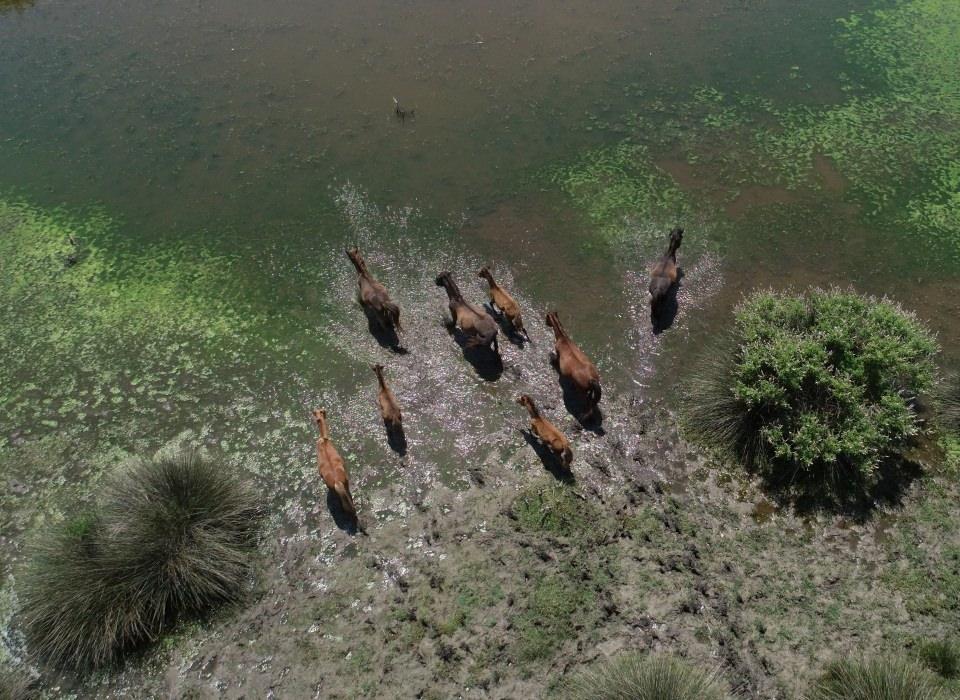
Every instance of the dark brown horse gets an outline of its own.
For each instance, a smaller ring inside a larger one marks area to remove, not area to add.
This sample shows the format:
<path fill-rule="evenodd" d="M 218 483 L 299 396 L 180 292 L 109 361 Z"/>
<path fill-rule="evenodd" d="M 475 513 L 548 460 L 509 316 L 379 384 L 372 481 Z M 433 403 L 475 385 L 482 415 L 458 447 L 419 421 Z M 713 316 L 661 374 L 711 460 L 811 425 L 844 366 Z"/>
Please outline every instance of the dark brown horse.
<path fill-rule="evenodd" d="M 661 321 L 665 302 L 669 297 L 671 289 L 678 279 L 678 268 L 676 260 L 676 253 L 681 244 L 684 231 L 678 227 L 671 232 L 669 244 L 666 252 L 655 264 L 651 270 L 651 279 L 649 285 L 651 316 L 651 321 L 657 330 Z"/>
<path fill-rule="evenodd" d="M 478 276 L 486 280 L 489 285 L 489 294 L 491 305 L 497 308 L 506 318 L 515 332 L 524 336 L 529 340 L 529 336 L 524 328 L 519 305 L 508 292 L 495 281 L 488 267 L 484 267 L 478 272 Z"/>
<path fill-rule="evenodd" d="M 375 319 L 383 332 L 402 332 L 402 327 L 400 321 L 400 309 L 391 299 L 385 287 L 371 275 L 362 256 L 357 249 L 354 248 L 346 251 L 358 274 L 358 300 L 371 317 Z"/>
<path fill-rule="evenodd" d="M 447 293 L 449 301 L 449 307 L 455 326 L 460 329 L 466 339 L 465 346 L 469 348 L 492 347 L 493 351 L 499 353 L 498 342 L 498 328 L 496 323 L 484 309 L 469 303 L 465 300 L 449 272 L 443 272 L 435 279 L 436 285 L 444 288 Z"/>
<path fill-rule="evenodd" d="M 567 381 L 580 395 L 586 406 L 583 418 L 587 419 L 593 416 L 601 398 L 601 389 L 599 372 L 594 365 L 568 335 L 560 322 L 556 312 L 549 312 L 546 317 L 546 324 L 554 330 L 557 366 L 561 379 Z"/>

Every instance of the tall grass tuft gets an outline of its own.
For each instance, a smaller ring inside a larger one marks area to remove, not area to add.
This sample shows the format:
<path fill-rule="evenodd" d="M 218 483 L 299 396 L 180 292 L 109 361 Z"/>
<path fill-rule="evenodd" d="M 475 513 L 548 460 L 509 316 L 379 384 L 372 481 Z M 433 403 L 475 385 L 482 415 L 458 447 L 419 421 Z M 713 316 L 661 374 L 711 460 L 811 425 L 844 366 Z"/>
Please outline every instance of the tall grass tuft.
<path fill-rule="evenodd" d="M 86 669 L 116 662 L 124 652 L 152 641 L 181 616 L 201 614 L 222 603 L 238 600 L 249 572 L 248 555 L 255 545 L 259 508 L 252 491 L 219 464 L 190 451 L 173 456 L 137 462 L 108 481 L 96 510 L 56 527 L 37 543 L 24 578 L 20 616 L 31 652 L 58 665 Z"/>
<path fill-rule="evenodd" d="M 687 665 L 672 657 L 666 656 L 652 657 L 633 654 L 625 654 L 594 669 L 583 671 L 568 681 L 562 688 L 560 697 L 566 700 L 726 700 L 729 696 L 711 674 Z"/>
<path fill-rule="evenodd" d="M 941 428 L 960 437 L 960 375 L 952 373 L 941 379 L 936 388 L 934 399 L 934 406 L 938 423 Z"/>
<path fill-rule="evenodd" d="M 847 660 L 835 662 L 807 695 L 805 700 L 946 700 L 936 676 L 922 667 L 903 659 L 877 659 L 868 661 L 855 661 Z"/>
<path fill-rule="evenodd" d="M 944 640 L 929 641 L 920 645 L 917 651 L 920 662 L 943 678 L 952 680 L 960 678 L 960 644 L 954 641 L 946 639 Z"/>
<path fill-rule="evenodd" d="M 37 696 L 30 679 L 26 674 L 18 670 L 4 666 L 0 666 L 0 700 L 30 700 Z"/>

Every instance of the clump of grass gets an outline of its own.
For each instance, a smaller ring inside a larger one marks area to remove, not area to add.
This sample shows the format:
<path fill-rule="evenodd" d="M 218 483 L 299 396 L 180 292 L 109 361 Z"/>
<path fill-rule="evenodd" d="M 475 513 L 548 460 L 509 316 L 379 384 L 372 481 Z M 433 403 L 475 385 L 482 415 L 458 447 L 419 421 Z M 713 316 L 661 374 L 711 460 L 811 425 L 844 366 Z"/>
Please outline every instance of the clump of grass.
<path fill-rule="evenodd" d="M 953 373 L 941 379 L 935 389 L 934 407 L 939 425 L 942 429 L 955 435 L 960 435 L 960 375 Z"/>
<path fill-rule="evenodd" d="M 960 678 L 960 644 L 952 640 L 946 639 L 925 642 L 918 647 L 917 654 L 923 664 L 943 678 L 951 680 Z"/>
<path fill-rule="evenodd" d="M 914 400 L 934 387 L 934 357 L 939 349 L 933 337 L 915 318 L 892 302 L 834 290 L 813 290 L 804 295 L 760 291 L 745 300 L 735 311 L 730 347 L 715 364 L 702 371 L 691 388 L 684 423 L 692 437 L 733 454 L 758 470 L 771 484 L 821 495 L 842 492 L 852 486 L 865 489 L 875 484 L 881 467 L 908 445 L 920 428 Z"/>
<path fill-rule="evenodd" d="M 945 700 L 936 676 L 914 663 L 900 659 L 877 659 L 869 661 L 855 661 L 847 660 L 835 662 L 807 695 L 805 700 Z"/>
<path fill-rule="evenodd" d="M 511 505 L 510 514 L 523 529 L 536 532 L 543 532 L 565 537 L 572 537 L 585 533 L 595 526 L 595 514 L 588 503 L 576 495 L 569 486 L 553 482 L 533 484 L 521 491 Z"/>
<path fill-rule="evenodd" d="M 0 700 L 29 700 L 37 696 L 33 688 L 33 684 L 27 675 L 18 670 L 4 666 L 0 666 Z"/>
<path fill-rule="evenodd" d="M 152 641 L 181 616 L 201 614 L 222 603 L 238 600 L 248 573 L 248 555 L 254 546 L 259 509 L 251 490 L 218 464 L 189 451 L 169 457 L 135 463 L 108 481 L 97 510 L 65 522 L 38 541 L 21 589 L 21 618 L 31 652 L 58 665 L 87 669 L 115 662 L 127 651 Z"/>
<path fill-rule="evenodd" d="M 643 656 L 635 654 L 626 654 L 575 676 L 563 686 L 560 696 L 566 700 L 722 700 L 729 697 L 712 674 L 690 666 L 670 656 Z"/>

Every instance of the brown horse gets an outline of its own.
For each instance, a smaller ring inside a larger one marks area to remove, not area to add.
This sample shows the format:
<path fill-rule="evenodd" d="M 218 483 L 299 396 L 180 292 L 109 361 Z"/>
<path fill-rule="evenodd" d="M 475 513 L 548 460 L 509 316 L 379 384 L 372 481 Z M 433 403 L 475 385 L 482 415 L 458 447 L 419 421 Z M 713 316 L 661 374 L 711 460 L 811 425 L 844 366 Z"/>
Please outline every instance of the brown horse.
<path fill-rule="evenodd" d="M 530 396 L 523 394 L 517 399 L 517 403 L 525 407 L 530 414 L 532 431 L 540 441 L 548 447 L 561 462 L 564 468 L 569 469 L 573 456 L 569 441 L 563 433 L 551 422 L 542 416 L 539 410 Z"/>
<path fill-rule="evenodd" d="M 479 269 L 478 276 L 485 279 L 489 285 L 489 294 L 491 305 L 496 307 L 507 318 L 515 332 L 524 335 L 529 341 L 529 337 L 523 325 L 519 306 L 509 293 L 497 284 L 487 266 Z"/>
<path fill-rule="evenodd" d="M 546 324 L 554 330 L 557 365 L 561 379 L 566 381 L 584 398 L 587 408 L 583 418 L 590 418 L 594 413 L 601 398 L 601 389 L 599 372 L 593 364 L 568 335 L 560 322 L 556 312 L 549 312 L 546 317 Z"/>
<path fill-rule="evenodd" d="M 436 285 L 444 288 L 447 293 L 449 301 L 449 308 L 455 324 L 465 335 L 467 348 L 492 347 L 495 352 L 499 353 L 498 342 L 498 328 L 496 323 L 484 309 L 469 303 L 465 300 L 449 272 L 442 272 L 435 280 Z"/>
<path fill-rule="evenodd" d="M 378 400 L 381 416 L 388 429 L 397 429 L 402 427 L 402 416 L 399 404 L 393 392 L 386 383 L 383 372 L 384 368 L 382 364 L 376 364 L 371 367 L 377 376 L 379 387 Z"/>
<path fill-rule="evenodd" d="M 313 412 L 320 434 L 317 444 L 317 458 L 319 474 L 330 491 L 338 497 L 343 510 L 352 520 L 357 521 L 357 516 L 349 486 L 348 476 L 342 459 L 330 439 L 325 409 L 318 409 Z"/>
<path fill-rule="evenodd" d="M 391 330 L 402 332 L 402 327 L 400 321 L 400 309 L 391 299 L 385 287 L 371 275 L 363 258 L 357 249 L 353 248 L 345 251 L 358 273 L 358 299 L 361 304 L 373 317 L 385 333 Z"/>
<path fill-rule="evenodd" d="M 651 279 L 649 286 L 651 317 L 651 321 L 655 327 L 658 326 L 663 308 L 664 302 L 668 297 L 671 289 L 678 279 L 678 268 L 676 260 L 676 253 L 681 244 L 684 231 L 677 226 L 671 233 L 667 251 L 655 264 L 651 270 Z"/>

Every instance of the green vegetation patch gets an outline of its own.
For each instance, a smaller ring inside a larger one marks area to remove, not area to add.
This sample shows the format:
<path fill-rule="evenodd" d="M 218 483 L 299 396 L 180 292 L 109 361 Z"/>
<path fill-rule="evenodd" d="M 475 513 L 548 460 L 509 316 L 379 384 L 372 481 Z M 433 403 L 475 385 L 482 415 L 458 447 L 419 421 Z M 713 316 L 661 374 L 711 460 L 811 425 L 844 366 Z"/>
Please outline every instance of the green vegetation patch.
<path fill-rule="evenodd" d="M 715 676 L 706 671 L 669 656 L 643 656 L 636 654 L 625 654 L 615 659 L 599 664 L 594 668 L 581 672 L 566 683 L 559 696 L 567 700 L 720 700 L 730 697 Z"/>
<path fill-rule="evenodd" d="M 206 253 L 202 247 L 142 250 L 121 258 L 115 223 L 99 212 L 80 219 L 58 212 L 45 212 L 21 202 L 0 201 L 0 339 L 0 447 L 15 426 L 21 435 L 40 435 L 114 414 L 148 413 L 153 420 L 170 413 L 172 404 L 197 403 L 212 390 L 210 364 L 239 364 L 251 338 L 250 329 L 262 319 L 236 304 L 233 261 Z"/>
<path fill-rule="evenodd" d="M 522 664 L 548 658 L 553 655 L 564 642 L 574 636 L 576 623 L 595 602 L 595 596 L 592 589 L 580 582 L 562 574 L 544 576 L 535 582 L 526 602 L 526 609 L 514 619 L 514 624 L 517 634 L 514 644 L 513 657 Z"/>
<path fill-rule="evenodd" d="M 31 653 L 56 664 L 83 669 L 100 667 L 119 660 L 124 652 L 153 641 L 182 615 L 199 615 L 219 604 L 239 599 L 249 572 L 248 557 L 254 546 L 259 511 L 253 492 L 220 464 L 203 459 L 193 452 L 138 463 L 110 478 L 97 508 L 52 527 L 37 543 L 19 589 L 21 598 L 20 617 Z"/>
<path fill-rule="evenodd" d="M 616 146 L 597 149 L 589 152 L 573 163 L 555 168 L 548 173 L 548 177 L 597 228 L 607 242 L 615 242 L 624 237 L 626 228 L 635 233 L 646 228 L 646 223 L 652 220 L 660 223 L 658 230 L 648 232 L 659 240 L 664 237 L 661 229 L 668 229 L 688 211 L 686 197 L 671 177 L 652 162 L 647 146 L 627 141 Z"/>
<path fill-rule="evenodd" d="M 788 486 L 815 493 L 838 493 L 850 487 L 867 488 L 876 483 L 881 466 L 908 444 L 920 429 L 912 398 L 933 388 L 934 358 L 939 348 L 930 333 L 911 315 L 889 301 L 836 291 L 814 290 L 804 295 L 757 292 L 735 310 L 732 347 L 721 365 L 701 375 L 687 405 L 686 427 L 696 438 L 746 459 L 776 486 Z"/>
<path fill-rule="evenodd" d="M 587 534 L 596 528 L 595 508 L 580 497 L 568 486 L 551 481 L 550 483 L 539 483 L 526 487 L 516 498 L 511 506 L 511 512 L 521 528 L 533 532 L 544 532 L 559 536 L 570 538 Z"/>

